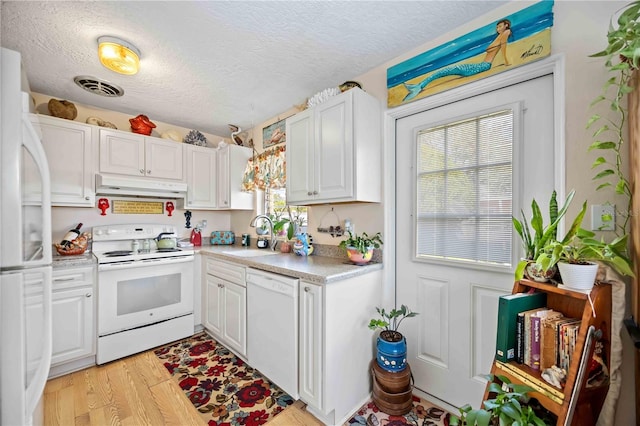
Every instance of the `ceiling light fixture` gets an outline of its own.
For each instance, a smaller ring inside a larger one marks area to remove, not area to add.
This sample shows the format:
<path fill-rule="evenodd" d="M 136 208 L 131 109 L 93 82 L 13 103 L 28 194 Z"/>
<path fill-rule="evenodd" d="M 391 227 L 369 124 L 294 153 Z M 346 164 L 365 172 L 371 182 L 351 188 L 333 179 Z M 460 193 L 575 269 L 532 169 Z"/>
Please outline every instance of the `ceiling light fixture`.
<path fill-rule="evenodd" d="M 103 66 L 113 71 L 121 74 L 130 75 L 136 74 L 139 69 L 139 63 L 140 51 L 130 43 L 116 37 L 108 36 L 103 36 L 98 38 L 98 55 Z"/>

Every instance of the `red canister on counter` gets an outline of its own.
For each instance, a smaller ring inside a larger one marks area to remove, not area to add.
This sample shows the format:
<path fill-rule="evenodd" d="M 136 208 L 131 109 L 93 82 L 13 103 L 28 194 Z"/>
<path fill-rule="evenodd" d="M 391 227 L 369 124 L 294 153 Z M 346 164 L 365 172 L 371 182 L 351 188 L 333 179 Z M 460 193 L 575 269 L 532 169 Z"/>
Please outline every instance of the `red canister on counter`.
<path fill-rule="evenodd" d="M 198 228 L 194 228 L 191 233 L 190 240 L 191 243 L 195 246 L 201 246 L 202 244 L 202 239 L 200 230 Z"/>

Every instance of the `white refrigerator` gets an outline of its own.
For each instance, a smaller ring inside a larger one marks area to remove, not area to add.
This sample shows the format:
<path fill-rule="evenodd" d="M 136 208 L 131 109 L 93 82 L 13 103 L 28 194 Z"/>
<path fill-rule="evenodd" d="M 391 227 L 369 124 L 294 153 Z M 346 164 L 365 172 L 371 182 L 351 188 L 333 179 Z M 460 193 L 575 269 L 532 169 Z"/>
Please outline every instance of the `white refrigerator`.
<path fill-rule="evenodd" d="M 29 113 L 33 108 L 28 84 L 19 53 L 1 47 L 0 68 L 0 244 L 0 426 L 41 424 L 43 420 L 42 397 L 50 367 L 52 343 L 51 332 L 51 230 L 50 175 L 41 139 L 29 120 Z"/>

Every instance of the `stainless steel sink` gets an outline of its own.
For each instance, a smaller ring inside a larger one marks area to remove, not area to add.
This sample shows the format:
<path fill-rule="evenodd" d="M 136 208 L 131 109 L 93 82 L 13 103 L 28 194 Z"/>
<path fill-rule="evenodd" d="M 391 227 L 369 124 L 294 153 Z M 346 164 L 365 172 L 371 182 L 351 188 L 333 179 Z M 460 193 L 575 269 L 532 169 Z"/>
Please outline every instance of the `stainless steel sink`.
<path fill-rule="evenodd" d="M 279 254 L 281 252 L 267 249 L 239 249 L 241 250 L 225 251 L 221 252 L 227 255 L 241 257 L 255 257 L 262 256 Z"/>

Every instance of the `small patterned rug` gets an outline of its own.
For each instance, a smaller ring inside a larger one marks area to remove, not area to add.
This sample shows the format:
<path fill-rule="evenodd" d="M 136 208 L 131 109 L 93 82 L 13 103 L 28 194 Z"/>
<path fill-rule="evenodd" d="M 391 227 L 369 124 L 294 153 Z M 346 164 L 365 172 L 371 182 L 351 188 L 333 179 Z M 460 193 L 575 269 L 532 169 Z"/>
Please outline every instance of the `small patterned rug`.
<path fill-rule="evenodd" d="M 204 333 L 202 333 L 184 340 L 158 348 L 154 352 L 164 365 L 209 426 L 254 426 L 264 424 L 294 402 L 291 397 L 231 352 Z"/>
<path fill-rule="evenodd" d="M 384 413 L 380 411 L 373 401 L 371 401 L 361 407 L 345 424 L 345 426 L 354 426 L 358 425 L 375 426 L 448 426 L 448 412 L 445 410 L 419 397 L 413 395 L 413 409 L 408 413 L 401 416 L 395 416 Z"/>

